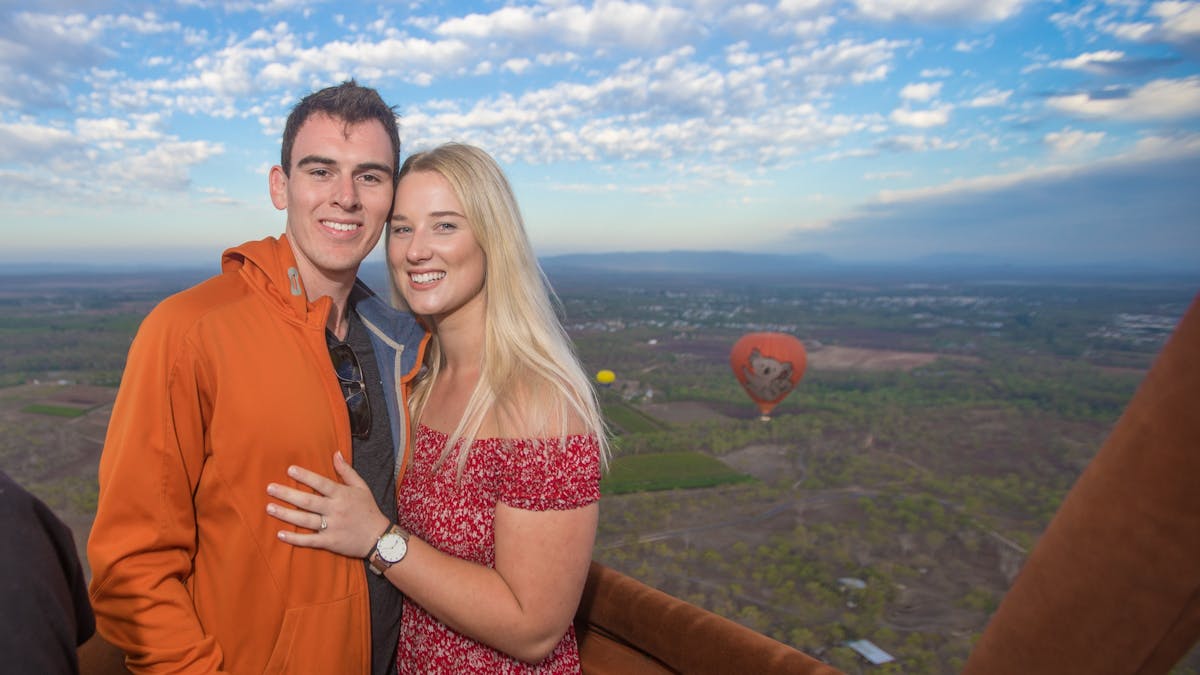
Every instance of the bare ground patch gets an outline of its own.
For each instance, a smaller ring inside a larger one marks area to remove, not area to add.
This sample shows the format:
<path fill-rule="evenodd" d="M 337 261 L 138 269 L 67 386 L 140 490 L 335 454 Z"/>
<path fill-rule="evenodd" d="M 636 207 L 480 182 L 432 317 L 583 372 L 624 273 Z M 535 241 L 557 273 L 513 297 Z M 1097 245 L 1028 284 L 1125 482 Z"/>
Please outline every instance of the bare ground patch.
<path fill-rule="evenodd" d="M 689 401 L 661 403 L 649 403 L 641 405 L 640 409 L 647 414 L 668 424 L 684 426 L 716 417 L 725 418 L 727 417 L 704 403 Z"/>
<path fill-rule="evenodd" d="M 936 353 L 899 351 L 837 346 L 822 346 L 808 351 L 808 366 L 815 369 L 830 369 L 877 371 L 908 370 L 927 365 L 940 358 L 949 358 L 944 355 Z M 966 357 L 952 357 L 961 359 Z"/>
<path fill-rule="evenodd" d="M 770 444 L 748 446 L 726 454 L 719 459 L 739 472 L 752 476 L 765 483 L 773 483 L 782 479 L 789 481 L 800 480 L 797 453 L 786 446 Z"/>

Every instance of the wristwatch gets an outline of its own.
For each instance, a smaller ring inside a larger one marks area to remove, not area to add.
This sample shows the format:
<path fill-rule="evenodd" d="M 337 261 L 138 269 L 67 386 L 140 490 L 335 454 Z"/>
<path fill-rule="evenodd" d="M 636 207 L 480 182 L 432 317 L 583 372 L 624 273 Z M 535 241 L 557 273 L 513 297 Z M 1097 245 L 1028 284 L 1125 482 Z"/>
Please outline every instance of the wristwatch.
<path fill-rule="evenodd" d="M 366 559 L 372 572 L 381 576 L 386 570 L 403 559 L 407 552 L 407 544 L 410 535 L 397 524 L 393 523 L 378 539 L 375 546 L 368 555 Z"/>

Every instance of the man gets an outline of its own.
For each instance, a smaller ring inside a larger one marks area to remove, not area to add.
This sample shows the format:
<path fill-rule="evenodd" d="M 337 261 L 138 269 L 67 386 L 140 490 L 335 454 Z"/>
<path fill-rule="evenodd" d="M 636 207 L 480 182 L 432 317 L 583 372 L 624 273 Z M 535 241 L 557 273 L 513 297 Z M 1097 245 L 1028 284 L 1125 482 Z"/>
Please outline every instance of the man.
<path fill-rule="evenodd" d="M 89 639 L 94 631 L 94 620 L 88 601 L 86 583 L 71 531 L 43 502 L 25 490 L 0 469 L 0 526 L 5 534 L 0 541 L 0 648 L 4 654 L 4 672 L 71 675 L 78 672 L 77 647 Z"/>
<path fill-rule="evenodd" d="M 93 572 L 91 595 L 100 634 L 124 651 L 131 671 L 222 672 L 388 673 L 393 668 L 401 599 L 388 582 L 366 572 L 365 562 L 320 551 L 296 550 L 275 538 L 279 523 L 266 514 L 266 485 L 282 478 L 291 464 L 322 467 L 333 478 L 333 450 L 349 453 L 383 509 L 395 510 L 395 486 L 409 436 L 403 386 L 417 371 L 426 336 L 411 315 L 394 311 L 355 279 L 360 263 L 376 244 L 391 211 L 400 147 L 394 112 L 374 90 L 349 82 L 305 96 L 290 113 L 283 136 L 281 163 L 270 170 L 269 185 L 273 205 L 287 212 L 285 235 L 240 245 L 223 253 L 222 274 L 165 300 L 145 319 L 131 348 L 101 457 L 99 506 L 87 549 Z M 339 524 L 321 519 L 316 532 Z"/>

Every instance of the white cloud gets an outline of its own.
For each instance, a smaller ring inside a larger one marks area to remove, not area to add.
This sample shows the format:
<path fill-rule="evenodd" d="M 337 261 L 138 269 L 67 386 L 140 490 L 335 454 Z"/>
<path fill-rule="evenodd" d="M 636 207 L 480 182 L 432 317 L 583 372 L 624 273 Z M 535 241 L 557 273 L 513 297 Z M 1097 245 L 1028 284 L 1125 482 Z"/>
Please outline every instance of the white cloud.
<path fill-rule="evenodd" d="M 1009 90 L 1002 91 L 993 89 L 977 96 L 969 101 L 966 105 L 971 108 L 998 107 L 1006 105 L 1013 92 Z"/>
<path fill-rule="evenodd" d="M 716 13 L 715 23 L 736 34 L 763 32 L 778 36 L 790 36 L 802 39 L 814 39 L 828 33 L 838 21 L 833 14 L 819 12 L 831 3 L 824 0 L 784 0 L 773 6 L 757 2 L 737 3 Z"/>
<path fill-rule="evenodd" d="M 1160 79 L 1152 81 L 1123 95 L 1109 95 L 1099 96 L 1083 93 L 1051 97 L 1047 102 L 1050 107 L 1065 113 L 1087 118 L 1130 120 L 1170 120 L 1200 117 L 1200 75 L 1181 79 Z"/>
<path fill-rule="evenodd" d="M 158 144 L 144 153 L 123 158 L 107 168 L 105 175 L 114 175 L 127 188 L 133 190 L 149 187 L 170 191 L 186 190 L 190 183 L 189 168 L 224 152 L 222 144 L 203 141 L 172 141 Z"/>
<path fill-rule="evenodd" d="M 533 63 L 530 59 L 524 58 L 513 58 L 505 61 L 502 65 L 502 69 L 506 70 L 518 75 L 522 74 L 531 68 Z"/>
<path fill-rule="evenodd" d="M 925 21 L 957 23 L 962 22 L 996 22 L 1008 19 L 1017 14 L 1031 0 L 851 0 L 853 4 L 861 14 L 870 19 L 889 21 L 904 19 L 921 22 Z"/>
<path fill-rule="evenodd" d="M 54 174 L 49 181 L 10 181 L 43 196 L 49 183 L 84 200 L 103 193 L 106 205 L 145 198 L 139 191 L 166 190 L 157 201 L 169 206 L 183 189 L 214 204 L 242 192 L 225 181 L 270 161 L 286 111 L 297 95 L 352 74 L 402 105 L 405 149 L 455 138 L 475 142 L 520 165 L 519 174 L 560 175 L 556 161 L 570 162 L 560 182 L 587 180 L 572 174 L 584 162 L 614 191 L 639 191 L 695 206 L 678 196 L 688 191 L 708 197 L 724 186 L 777 185 L 801 175 L 806 189 L 844 201 L 859 185 L 830 186 L 828 181 L 878 169 L 864 180 L 883 180 L 895 166 L 860 159 L 871 155 L 911 170 L 910 180 L 873 187 L 919 185 L 944 172 L 978 170 L 1090 151 L 1094 158 L 1172 121 L 1200 119 L 1195 62 L 1179 46 L 1195 40 L 1194 1 L 1122 0 L 1035 3 L 1031 0 L 670 0 L 522 1 L 463 4 L 422 2 L 350 8 L 317 1 L 242 3 L 236 7 L 203 0 L 213 12 L 201 17 L 195 0 L 161 5 L 152 13 L 94 14 L 96 3 L 47 0 L 68 13 L 25 12 L 0 28 L 0 168 L 29 176 Z M 957 149 L 954 168 L 885 154 Z M 199 168 L 215 168 L 225 192 L 198 189 Z M 1172 46 L 1133 47 L 1111 36 L 1120 32 Z M 1018 80 L 1013 70 L 1033 60 L 1043 69 L 1034 77 Z M 1045 125 L 1047 111 L 1094 120 Z M 1072 13 L 1047 25 L 1046 14 L 1061 7 Z M 745 199 L 771 200 L 766 189 Z M 1079 73 L 1119 75 L 1098 80 Z M 1167 72 L 1177 79 L 1148 81 Z"/>
<path fill-rule="evenodd" d="M 26 162 L 46 155 L 65 151 L 77 147 L 79 144 L 70 130 L 27 122 L 0 123 L 0 162 Z"/>
<path fill-rule="evenodd" d="M 1064 59 L 1051 62 L 1049 65 L 1070 70 L 1083 70 L 1093 72 L 1107 72 L 1107 65 L 1123 61 L 1126 53 L 1116 50 L 1102 50 L 1078 55 L 1069 59 Z"/>
<path fill-rule="evenodd" d="M 823 9 L 831 5 L 833 0 L 779 0 L 778 7 L 781 12 L 791 15 L 810 14 Z"/>
<path fill-rule="evenodd" d="M 1050 22 L 1061 31 L 1076 30 L 1082 31 L 1087 29 L 1091 24 L 1093 20 L 1092 15 L 1099 7 L 1094 3 L 1086 3 L 1071 12 L 1056 12 L 1051 14 L 1049 18 Z"/>
<path fill-rule="evenodd" d="M 690 12 L 667 5 L 652 6 L 620 0 L 599 0 L 589 8 L 576 5 L 552 5 L 541 7 L 504 7 L 490 14 L 471 14 L 465 17 L 447 20 L 436 27 L 434 33 L 444 36 L 479 41 L 506 39 L 521 43 L 561 43 L 573 46 L 593 46 L 619 45 L 629 48 L 650 49 L 663 44 L 679 43 L 682 39 L 695 33 L 696 27 Z"/>
<path fill-rule="evenodd" d="M 1050 148 L 1052 152 L 1059 155 L 1080 154 L 1097 147 L 1107 135 L 1103 132 L 1085 132 L 1067 127 L 1060 131 L 1047 133 L 1043 138 L 1043 142 Z"/>
<path fill-rule="evenodd" d="M 1121 39 L 1136 42 L 1143 42 L 1151 40 L 1156 32 L 1155 24 L 1147 22 L 1104 22 L 1098 28 Z"/>
<path fill-rule="evenodd" d="M 909 84 L 903 87 L 900 93 L 900 97 L 905 100 L 918 101 L 928 101 L 937 97 L 941 90 L 943 83 L 939 82 L 920 82 Z"/>
<path fill-rule="evenodd" d="M 79 140 L 85 143 L 108 144 L 118 147 L 131 142 L 162 140 L 163 136 L 160 128 L 162 120 L 159 114 L 149 114 L 147 115 L 135 115 L 128 118 L 80 119 L 76 121 L 75 126 Z"/>
<path fill-rule="evenodd" d="M 420 38 L 388 38 L 374 42 L 361 39 L 354 42 L 334 41 L 313 47 L 301 47 L 285 24 L 279 24 L 270 31 L 259 31 L 242 41 L 195 60 L 196 72 L 190 76 L 171 81 L 159 81 L 153 85 L 153 89 L 190 92 L 208 91 L 219 98 L 230 99 L 250 96 L 262 90 L 285 89 L 307 86 L 310 82 L 342 79 L 352 72 L 365 79 L 396 78 L 418 85 L 426 85 L 437 75 L 447 75 L 466 67 L 475 67 L 478 54 L 465 43 L 458 40 L 431 41 Z"/>
<path fill-rule="evenodd" d="M 733 6 L 723 19 L 723 23 L 752 28 L 762 28 L 771 21 L 773 14 L 770 7 L 759 3 L 752 2 Z"/>
<path fill-rule="evenodd" d="M 727 164 L 749 162 L 767 167 L 791 160 L 803 151 L 831 143 L 835 139 L 865 130 L 878 121 L 872 117 L 828 114 L 811 103 L 778 96 L 782 84 L 817 67 L 813 62 L 773 59 L 764 65 L 741 48 L 730 48 L 724 72 L 709 64 L 693 62 L 694 49 L 682 48 L 651 61 L 633 58 L 608 75 L 590 83 L 563 82 L 517 95 L 501 95 L 479 100 L 466 109 L 453 100 L 417 106 L 402 115 L 406 144 L 420 148 L 444 140 L 469 136 L 484 147 L 502 148 L 508 158 L 538 164 L 562 160 L 599 162 L 626 159 L 665 161 L 675 157 L 708 157 Z M 848 67 L 831 53 L 811 55 L 824 65 L 834 63 L 844 70 Z M 862 63 L 862 53 L 849 62 Z"/>
<path fill-rule="evenodd" d="M 435 33 L 446 36 L 484 40 L 502 37 L 513 39 L 526 39 L 534 36 L 538 33 L 539 17 L 535 15 L 533 8 L 525 7 L 504 7 L 490 14 L 470 14 L 464 17 L 447 20 L 434 28 Z"/>
<path fill-rule="evenodd" d="M 933 137 L 922 135 L 898 135 L 881 140 L 877 145 L 878 149 L 894 152 L 922 152 L 932 150 L 947 150 L 959 147 L 957 143 L 946 141 L 938 137 Z"/>
<path fill-rule="evenodd" d="M 890 118 L 898 124 L 919 128 L 926 128 L 942 126 L 948 123 L 952 106 L 945 105 L 925 110 L 913 110 L 905 108 L 899 108 L 892 111 Z"/>
<path fill-rule="evenodd" d="M 25 34 L 41 34 L 43 38 L 53 40 L 57 45 L 68 46 L 91 45 L 100 36 L 107 21 L 102 18 L 92 18 L 80 13 L 61 15 L 26 12 L 17 12 L 12 18 L 19 31 Z"/>
<path fill-rule="evenodd" d="M 895 52 L 910 45 L 907 41 L 881 39 L 870 42 L 843 39 L 833 43 L 823 45 L 811 50 L 800 50 L 789 59 L 788 68 L 791 72 L 808 74 L 807 83 L 821 89 L 848 81 L 858 84 L 885 79 L 890 71 Z"/>
<path fill-rule="evenodd" d="M 954 51 L 962 53 L 973 53 L 982 50 L 989 49 L 994 46 L 995 38 L 991 35 L 984 38 L 973 40 L 960 40 L 955 43 L 954 47 Z"/>
<path fill-rule="evenodd" d="M 1161 31 L 1165 39 L 1170 42 L 1185 43 L 1191 43 L 1200 42 L 1200 2 L 1186 1 L 1166 1 L 1154 3 L 1147 13 L 1161 19 Z"/>
<path fill-rule="evenodd" d="M 1101 15 L 1095 23 L 1098 30 L 1121 39 L 1136 42 L 1165 42 L 1181 46 L 1191 50 L 1200 50 L 1200 3 L 1193 0 L 1168 0 L 1151 3 L 1140 20 L 1135 20 L 1130 18 L 1122 19 L 1107 15 Z"/>
<path fill-rule="evenodd" d="M 115 29 L 126 30 L 139 35 L 151 35 L 165 33 L 176 33 L 182 30 L 181 23 L 173 21 L 162 22 L 154 12 L 147 12 L 140 16 L 124 15 L 98 17 L 96 21 L 98 28 L 105 30 Z"/>

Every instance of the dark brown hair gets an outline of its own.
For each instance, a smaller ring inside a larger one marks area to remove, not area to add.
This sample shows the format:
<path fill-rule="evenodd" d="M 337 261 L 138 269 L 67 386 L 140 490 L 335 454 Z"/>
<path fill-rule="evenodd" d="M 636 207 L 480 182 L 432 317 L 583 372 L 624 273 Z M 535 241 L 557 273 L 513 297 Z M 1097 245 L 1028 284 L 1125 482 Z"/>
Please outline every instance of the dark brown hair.
<path fill-rule="evenodd" d="M 324 114 L 341 121 L 347 126 L 378 119 L 391 140 L 393 164 L 393 183 L 398 180 L 400 142 L 395 109 L 386 104 L 375 89 L 361 86 L 352 79 L 339 84 L 311 93 L 300 100 L 293 108 L 288 117 L 283 134 L 281 153 L 281 166 L 285 175 L 290 176 L 291 154 L 298 131 L 313 114 Z"/>

